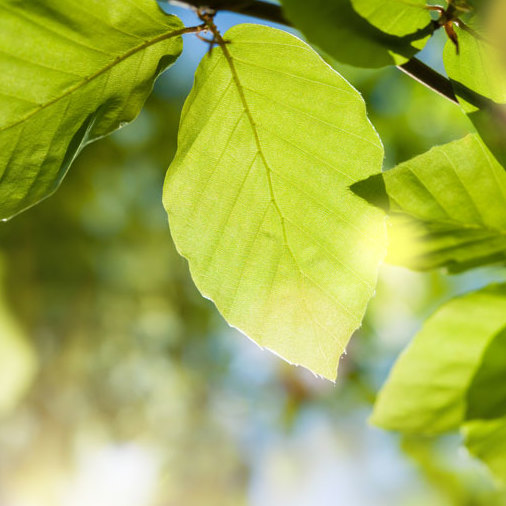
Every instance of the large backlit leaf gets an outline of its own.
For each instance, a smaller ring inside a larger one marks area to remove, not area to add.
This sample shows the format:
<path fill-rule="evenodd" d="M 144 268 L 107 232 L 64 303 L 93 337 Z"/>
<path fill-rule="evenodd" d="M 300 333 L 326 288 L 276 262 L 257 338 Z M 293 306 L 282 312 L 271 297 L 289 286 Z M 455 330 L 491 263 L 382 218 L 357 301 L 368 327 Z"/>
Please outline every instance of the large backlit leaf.
<path fill-rule="evenodd" d="M 354 191 L 373 203 L 388 207 L 391 214 L 389 230 L 389 249 L 387 261 L 414 269 L 426 270 L 445 266 L 452 272 L 490 263 L 506 261 L 506 173 L 484 145 L 477 135 L 469 135 L 463 139 L 435 148 L 396 167 L 380 176 L 375 176 L 353 186 Z"/>
<path fill-rule="evenodd" d="M 485 18 L 485 32 L 493 45 L 497 48 L 499 56 L 500 62 L 506 71 L 506 30 L 504 30 L 504 21 L 506 18 L 506 0 L 488 0 L 486 5 Z"/>
<path fill-rule="evenodd" d="M 54 191 L 77 154 L 85 144 L 112 131 L 135 118 L 151 90 L 154 78 L 180 54 L 182 43 L 176 32 L 183 27 L 177 18 L 165 15 L 153 0 L 117 0 L 104 2 L 99 0 L 0 0 L 0 219 L 5 219 L 36 203 Z"/>
<path fill-rule="evenodd" d="M 294 36 L 275 29 L 253 25 L 239 25 L 226 33 L 226 50 L 218 48 L 205 57 L 197 72 L 194 87 L 183 110 L 176 156 L 168 172 L 164 190 L 164 200 L 175 242 L 180 252 L 188 259 L 195 283 L 204 295 L 212 299 L 230 324 L 240 329 L 262 346 L 267 347 L 291 362 L 302 365 L 327 378 L 335 378 L 338 362 L 352 333 L 360 324 L 368 301 L 374 292 L 378 265 L 384 254 L 384 230 L 382 213 L 355 196 L 347 187 L 355 181 L 380 170 L 383 152 L 378 136 L 367 119 L 363 100 L 357 92 L 307 45 Z"/>
<path fill-rule="evenodd" d="M 391 0 L 389 2 L 366 0 L 313 0 L 309 8 L 307 0 L 281 0 L 287 17 L 309 40 L 338 61 L 361 67 L 378 67 L 404 63 L 424 46 L 428 36 L 433 32 L 429 12 L 421 9 L 410 10 L 399 6 L 403 24 L 397 24 L 390 17 L 393 13 L 392 5 L 402 3 Z M 356 9 L 369 14 L 376 26 L 359 14 Z M 378 11 L 370 11 L 375 3 Z M 420 22 L 423 16 L 426 20 L 425 26 Z M 408 32 L 403 34 L 403 27 L 408 27 Z"/>
<path fill-rule="evenodd" d="M 504 58 L 495 46 L 464 30 L 457 28 L 457 32 L 460 49 L 458 55 L 453 44 L 448 42 L 444 51 L 444 61 L 446 70 L 452 82 L 456 94 L 463 109 L 468 115 L 482 138 L 499 162 L 506 168 L 506 68 L 504 64 Z"/>
<path fill-rule="evenodd" d="M 457 428 L 465 420 L 467 412 L 467 390 L 480 366 L 482 357 L 489 345 L 506 324 L 506 284 L 489 287 L 453 300 L 443 306 L 427 320 L 424 326 L 395 364 L 386 383 L 380 392 L 374 408 L 372 422 L 384 428 L 412 433 L 434 434 Z"/>

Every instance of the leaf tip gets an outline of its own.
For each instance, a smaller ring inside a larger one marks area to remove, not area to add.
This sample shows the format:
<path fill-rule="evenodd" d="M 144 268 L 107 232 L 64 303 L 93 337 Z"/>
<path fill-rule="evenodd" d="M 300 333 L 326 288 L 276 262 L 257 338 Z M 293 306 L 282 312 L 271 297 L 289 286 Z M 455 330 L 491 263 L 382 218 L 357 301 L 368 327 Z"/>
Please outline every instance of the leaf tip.
<path fill-rule="evenodd" d="M 383 174 L 376 174 L 364 180 L 358 182 L 351 185 L 350 188 L 353 193 L 369 203 L 387 212 L 389 211 L 390 207 L 388 196 L 383 176 Z"/>

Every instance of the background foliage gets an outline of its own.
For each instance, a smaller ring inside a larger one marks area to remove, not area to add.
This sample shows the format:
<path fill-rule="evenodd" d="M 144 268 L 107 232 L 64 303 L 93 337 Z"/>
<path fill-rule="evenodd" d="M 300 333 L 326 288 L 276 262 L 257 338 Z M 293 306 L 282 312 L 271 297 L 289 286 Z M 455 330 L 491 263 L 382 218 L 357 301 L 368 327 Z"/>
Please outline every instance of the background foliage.
<path fill-rule="evenodd" d="M 160 80 L 141 115 L 132 125 L 85 149 L 56 196 L 0 227 L 4 294 L 1 307 L 2 359 L 11 369 L 0 390 L 0 503 L 8 505 L 205 505 L 335 504 L 336 496 L 344 504 L 426 505 L 504 504 L 506 499 L 484 468 L 459 448 L 460 436 L 395 436 L 367 425 L 373 400 L 395 358 L 431 313 L 456 295 L 487 286 L 491 280 L 504 279 L 504 268 L 491 267 L 450 277 L 437 272 L 418 275 L 401 267 L 383 266 L 375 298 L 371 302 L 364 323 L 341 360 L 339 383 L 336 388 L 300 369 L 291 368 L 235 334 L 194 287 L 185 264 L 173 249 L 160 196 L 166 168 L 174 157 L 180 111 L 198 61 L 208 47 L 188 37 L 184 57 Z M 379 70 L 362 70 L 335 63 L 336 67 L 364 94 L 370 118 L 384 142 L 387 169 L 428 151 L 433 145 L 460 139 L 473 128 L 456 107 L 389 67 Z M 502 420 L 474 421 L 471 415 L 463 433 L 472 453 L 486 459 L 497 474 L 504 473 Z M 442 34 L 435 35 L 421 56 L 436 67 L 441 66 Z M 216 18 L 221 30 L 244 19 L 222 13 Z M 468 395 L 480 401 L 480 371 L 473 371 L 474 387 Z M 178 10 L 187 27 L 198 23 L 194 16 Z M 500 356 L 502 339 L 486 358 Z M 488 407 L 471 403 L 468 414 Z M 500 380 L 501 367 L 486 368 Z M 444 348 L 437 355 L 444 361 Z"/>

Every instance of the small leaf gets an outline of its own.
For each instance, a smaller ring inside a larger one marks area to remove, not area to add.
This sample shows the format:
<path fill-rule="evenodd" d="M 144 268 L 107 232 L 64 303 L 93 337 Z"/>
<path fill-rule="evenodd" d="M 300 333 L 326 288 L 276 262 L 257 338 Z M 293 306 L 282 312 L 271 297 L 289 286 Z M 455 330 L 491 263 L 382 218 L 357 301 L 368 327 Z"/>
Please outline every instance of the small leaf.
<path fill-rule="evenodd" d="M 420 434 L 435 434 L 458 428 L 465 419 L 467 411 L 467 390 L 480 365 L 483 354 L 496 335 L 506 324 L 506 284 L 494 285 L 452 300 L 443 306 L 425 322 L 423 327 L 397 361 L 377 399 L 371 421 L 376 425 L 388 429 Z"/>
<path fill-rule="evenodd" d="M 455 93 L 463 109 L 468 115 L 483 140 L 502 166 L 506 168 L 506 71 L 501 54 L 495 47 L 484 40 L 478 34 L 474 35 L 462 29 L 456 28 L 460 49 L 458 55 L 453 43 L 447 42 L 443 56 L 446 70 L 452 82 Z"/>
<path fill-rule="evenodd" d="M 506 173 L 490 153 L 477 135 L 469 135 L 463 139 L 435 148 L 396 167 L 380 176 L 374 176 L 353 186 L 352 190 L 370 202 L 390 211 L 388 262 L 418 270 L 427 270 L 445 266 L 451 272 L 457 272 L 477 266 L 506 261 Z"/>
<path fill-rule="evenodd" d="M 374 292 L 378 266 L 384 254 L 384 215 L 352 194 L 348 188 L 351 183 L 380 171 L 384 148 L 367 118 L 364 103 L 360 95 L 307 45 L 286 32 L 255 25 L 239 25 L 227 32 L 225 48 L 215 48 L 211 55 L 204 58 L 197 72 L 194 87 L 183 109 L 176 156 L 168 172 L 164 190 L 164 201 L 177 249 L 188 259 L 194 281 L 204 296 L 211 298 L 230 324 L 240 329 L 260 345 L 269 348 L 290 362 L 300 364 L 329 379 L 335 379 L 338 362 L 352 333 L 360 324 L 368 301 Z"/>
<path fill-rule="evenodd" d="M 391 0 L 387 2 L 376 0 L 313 0 L 309 9 L 307 0 L 281 0 L 286 15 L 292 22 L 310 41 L 336 60 L 355 66 L 373 68 L 404 63 L 422 49 L 433 31 L 429 11 L 420 9 L 412 10 L 402 6 L 402 2 Z M 409 29 L 409 33 L 403 33 L 402 25 L 395 23 L 401 13 L 403 22 Z M 372 24 L 358 12 L 368 13 L 372 19 Z M 400 8 L 394 15 L 395 5 Z M 373 7 L 379 10 L 371 12 Z M 421 22 L 425 18 L 425 24 Z"/>
<path fill-rule="evenodd" d="M 431 23 L 430 11 L 426 7 L 426 0 L 351 0 L 353 7 L 359 15 L 366 19 L 375 27 L 388 34 L 400 37 L 408 35 L 424 29 Z"/>
<path fill-rule="evenodd" d="M 70 165 L 84 145 L 113 131 L 136 117 L 151 90 L 155 77 L 179 56 L 182 46 L 181 37 L 177 36 L 182 26 L 177 18 L 165 15 L 153 0 L 117 0 L 106 2 L 95 0 L 33 0 L 28 2 L 19 0 L 0 0 L 0 219 L 6 219 L 33 205 L 53 192 L 64 177 Z"/>

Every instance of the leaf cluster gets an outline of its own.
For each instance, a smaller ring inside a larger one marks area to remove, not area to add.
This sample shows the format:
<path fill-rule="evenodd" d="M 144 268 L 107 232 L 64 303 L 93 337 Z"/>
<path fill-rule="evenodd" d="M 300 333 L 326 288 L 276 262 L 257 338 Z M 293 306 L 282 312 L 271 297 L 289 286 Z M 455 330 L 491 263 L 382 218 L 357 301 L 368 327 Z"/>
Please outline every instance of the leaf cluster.
<path fill-rule="evenodd" d="M 490 23 L 490 14 L 502 0 L 479 3 L 449 1 L 445 6 L 426 5 L 425 0 L 314 0 L 308 16 L 308 1 L 284 0 L 277 21 L 287 19 L 309 42 L 283 30 L 252 24 L 237 25 L 223 35 L 214 21 L 214 10 L 197 8 L 200 24 L 185 28 L 177 18 L 162 11 L 154 0 L 67 0 L 0 0 L 0 219 L 7 220 L 54 192 L 85 145 L 125 125 L 138 115 L 158 75 L 176 61 L 182 50 L 183 33 L 208 34 L 210 49 L 197 70 L 194 85 L 182 111 L 177 152 L 167 174 L 162 197 L 176 248 L 188 261 L 194 282 L 204 296 L 212 299 L 229 324 L 289 361 L 334 381 L 339 361 L 353 332 L 360 327 L 369 301 L 374 294 L 380 265 L 384 261 L 423 271 L 444 268 L 450 273 L 506 262 L 506 54 Z M 486 461 L 498 476 L 506 479 L 506 391 L 504 385 L 506 346 L 506 287 L 499 283 L 446 303 L 428 320 L 394 368 L 377 401 L 372 419 L 377 425 L 411 434 L 436 434 L 461 428 L 470 451 Z M 326 61 L 370 68 L 396 65 L 460 105 L 476 130 L 462 139 L 435 148 L 382 173 L 384 150 L 359 92 Z M 444 28 L 449 37 L 442 57 L 449 81 L 413 58 L 437 30 Z M 253 13 L 251 5 L 263 2 L 227 2 L 214 6 Z"/>

